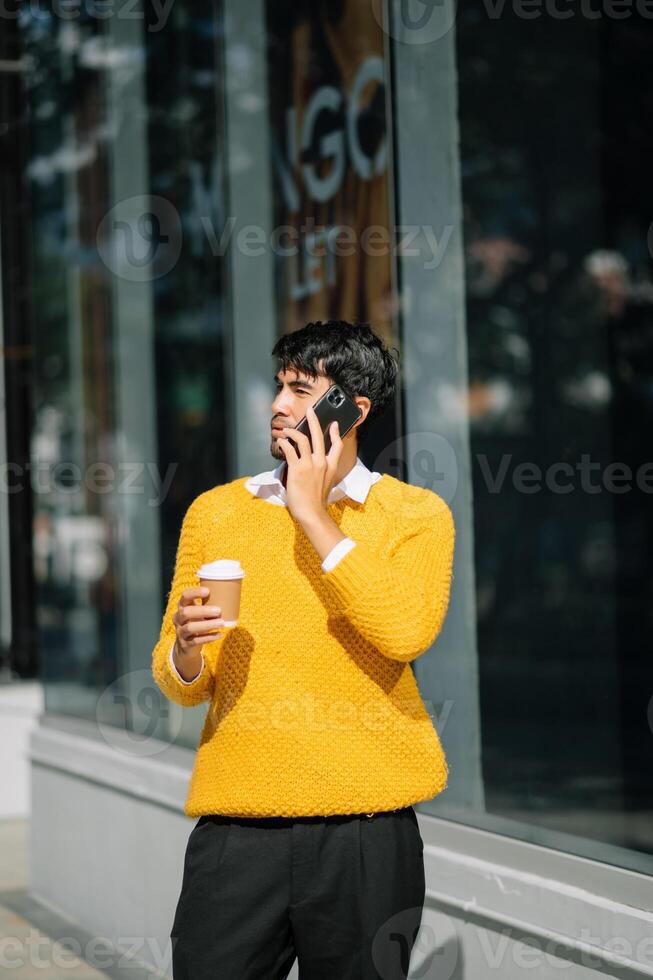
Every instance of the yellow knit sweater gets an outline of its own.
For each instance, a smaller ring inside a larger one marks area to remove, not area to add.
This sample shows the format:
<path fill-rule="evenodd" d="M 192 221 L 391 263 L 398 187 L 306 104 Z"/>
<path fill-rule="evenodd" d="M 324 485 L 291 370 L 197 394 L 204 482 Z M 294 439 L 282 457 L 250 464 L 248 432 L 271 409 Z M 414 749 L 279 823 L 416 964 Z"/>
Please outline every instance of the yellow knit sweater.
<path fill-rule="evenodd" d="M 152 672 L 157 685 L 168 698 L 184 707 L 209 702 L 184 809 L 190 818 L 210 813 L 244 816 L 287 816 L 343 814 L 389 810 L 434 797 L 447 786 L 448 768 L 439 736 L 423 702 L 409 663 L 431 646 L 441 629 L 449 601 L 455 532 L 451 510 L 439 495 L 384 474 L 361 504 L 346 496 L 327 507 L 335 523 L 357 543 L 327 574 L 322 570 L 320 557 L 287 507 L 274 506 L 246 489 L 247 476 L 210 489 L 192 500 L 182 524 L 173 579 L 159 639 L 152 653 Z M 245 570 L 239 625 L 203 647 L 204 667 L 192 684 L 181 683 L 168 658 L 175 634 L 172 618 L 184 588 L 199 584 L 195 573 L 202 563 L 220 558 L 238 559 Z"/>

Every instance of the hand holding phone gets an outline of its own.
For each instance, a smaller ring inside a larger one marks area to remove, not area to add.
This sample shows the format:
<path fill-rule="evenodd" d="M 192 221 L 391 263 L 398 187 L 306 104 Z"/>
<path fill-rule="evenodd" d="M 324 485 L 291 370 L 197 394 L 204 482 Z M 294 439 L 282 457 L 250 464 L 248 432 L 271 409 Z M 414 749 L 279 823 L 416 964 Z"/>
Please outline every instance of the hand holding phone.
<path fill-rule="evenodd" d="M 333 384 L 318 400 L 313 407 L 323 433 L 325 442 L 325 451 L 327 455 L 332 445 L 329 430 L 332 422 L 337 420 L 339 433 L 342 439 L 362 416 L 362 411 L 359 407 L 343 390 L 339 385 Z M 312 449 L 312 444 L 309 423 L 305 416 L 294 428 L 307 436 Z"/>

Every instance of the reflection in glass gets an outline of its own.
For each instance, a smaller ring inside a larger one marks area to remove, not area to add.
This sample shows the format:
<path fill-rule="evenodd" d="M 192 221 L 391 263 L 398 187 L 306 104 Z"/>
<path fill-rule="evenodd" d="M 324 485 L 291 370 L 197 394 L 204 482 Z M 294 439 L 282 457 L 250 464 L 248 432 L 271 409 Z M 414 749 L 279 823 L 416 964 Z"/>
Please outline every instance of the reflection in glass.
<path fill-rule="evenodd" d="M 653 209 L 649 174 L 640 162 L 651 155 L 650 130 L 641 124 L 651 89 L 637 82 L 653 54 L 653 26 L 635 15 L 630 20 L 540 17 L 538 27 L 507 9 L 496 21 L 465 8 L 457 21 L 469 363 L 469 418 L 472 453 L 484 787 L 487 813 L 498 818 L 497 829 L 522 836 L 526 825 L 561 832 L 560 845 L 573 848 L 585 837 L 650 855 L 653 851 L 651 710 L 652 670 L 647 641 L 652 628 L 651 467 L 646 493 L 635 482 L 636 470 L 646 463 L 653 409 L 653 269 L 645 238 Z M 629 491 L 619 474 L 632 473 Z"/>

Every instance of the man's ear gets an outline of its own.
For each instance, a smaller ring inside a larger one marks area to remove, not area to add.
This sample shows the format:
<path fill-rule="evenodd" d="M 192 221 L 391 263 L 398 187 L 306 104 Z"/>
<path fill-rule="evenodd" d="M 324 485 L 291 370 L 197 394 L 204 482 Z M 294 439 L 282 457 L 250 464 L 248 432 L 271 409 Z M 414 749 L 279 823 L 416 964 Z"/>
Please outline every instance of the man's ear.
<path fill-rule="evenodd" d="M 354 428 L 360 426 L 365 420 L 371 408 L 371 403 L 370 399 L 364 396 L 358 396 L 353 399 L 363 413 L 362 417 L 354 424 Z"/>

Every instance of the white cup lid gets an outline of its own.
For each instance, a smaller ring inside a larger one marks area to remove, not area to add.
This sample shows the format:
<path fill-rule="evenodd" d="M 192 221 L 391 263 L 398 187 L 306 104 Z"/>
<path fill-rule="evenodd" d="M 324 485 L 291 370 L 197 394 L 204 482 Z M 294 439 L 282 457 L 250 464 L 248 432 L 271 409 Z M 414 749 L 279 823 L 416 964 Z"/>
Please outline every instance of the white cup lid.
<path fill-rule="evenodd" d="M 203 564 L 198 570 L 196 574 L 202 579 L 216 580 L 229 579 L 241 579 L 246 576 L 238 560 L 221 559 L 208 563 Z"/>

